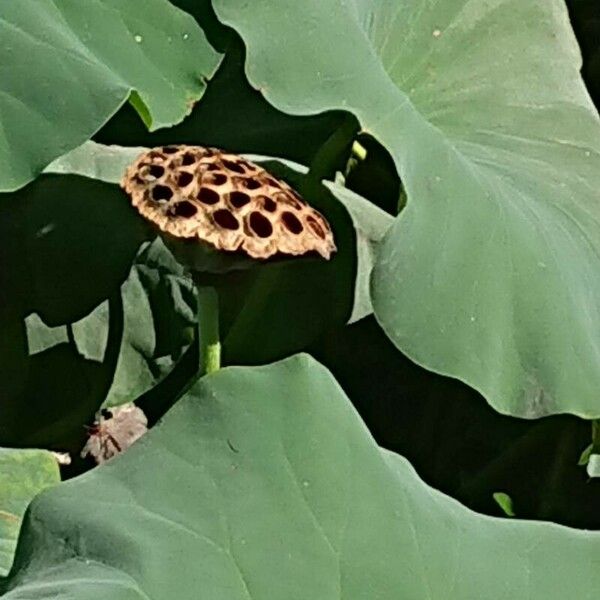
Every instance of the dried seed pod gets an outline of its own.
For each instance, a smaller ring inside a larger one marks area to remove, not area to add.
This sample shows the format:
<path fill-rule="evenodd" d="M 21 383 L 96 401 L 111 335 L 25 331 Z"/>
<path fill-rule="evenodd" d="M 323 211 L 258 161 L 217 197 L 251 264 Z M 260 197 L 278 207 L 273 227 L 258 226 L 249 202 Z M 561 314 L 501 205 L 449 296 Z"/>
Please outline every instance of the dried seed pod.
<path fill-rule="evenodd" d="M 95 422 L 88 430 L 88 439 L 80 454 L 83 459 L 90 454 L 98 464 L 102 463 L 125 450 L 144 434 L 147 430 L 147 418 L 141 409 L 132 404 L 128 404 L 109 409 L 105 409 L 97 414 Z"/>
<path fill-rule="evenodd" d="M 265 259 L 276 254 L 301 255 L 315 251 L 328 260 L 336 249 L 331 229 L 324 216 L 310 206 L 286 183 L 274 177 L 262 168 L 242 157 L 212 148 L 179 145 L 158 147 L 143 153 L 127 170 L 121 183 L 139 213 L 169 235 L 179 238 L 203 240 L 218 250 L 241 251 L 253 258 Z"/>

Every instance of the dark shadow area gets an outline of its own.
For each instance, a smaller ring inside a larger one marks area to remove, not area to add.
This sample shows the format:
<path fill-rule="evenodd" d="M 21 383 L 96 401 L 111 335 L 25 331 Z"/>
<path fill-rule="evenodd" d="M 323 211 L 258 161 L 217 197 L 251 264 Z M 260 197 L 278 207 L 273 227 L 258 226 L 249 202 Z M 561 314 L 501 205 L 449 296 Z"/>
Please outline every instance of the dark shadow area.
<path fill-rule="evenodd" d="M 504 514 L 491 496 L 496 492 L 505 492 L 512 498 L 517 518 L 546 519 L 576 527 L 600 529 L 600 481 L 588 481 L 584 467 L 577 466 L 580 454 L 591 441 L 591 423 L 569 416 L 555 416 L 531 421 L 500 415 L 476 392 L 461 382 L 431 373 L 413 363 L 399 352 L 387 338 L 372 316 L 353 325 L 330 331 L 313 347 L 311 353 L 331 370 L 350 398 L 379 444 L 406 457 L 426 482 L 479 512 L 500 516 Z"/>
<path fill-rule="evenodd" d="M 88 314 L 111 294 L 126 278 L 137 250 L 147 234 L 143 224 L 120 189 L 116 186 L 83 177 L 64 175 L 43 175 L 26 187 L 14 193 L 0 195 L 0 225 L 2 270 L 0 283 L 7 292 L 7 300 L 22 317 L 36 311 L 48 326 L 55 326 L 75 322 Z"/>
<path fill-rule="evenodd" d="M 581 49 L 583 60 L 582 75 L 592 99 L 598 108 L 600 104 L 600 2 L 596 0 L 567 0 L 572 25 Z"/>
<path fill-rule="evenodd" d="M 123 331 L 123 319 L 120 287 L 128 274 L 134 257 L 145 234 L 119 189 L 115 186 L 76 176 L 42 176 L 23 190 L 0 196 L 0 266 L 0 331 L 0 378 L 3 383 L 0 393 L 0 446 L 41 447 L 72 452 L 79 448 L 85 435 L 83 424 L 89 423 L 111 385 Z M 60 342 L 34 354 L 30 353 L 25 318 L 36 312 L 48 326 L 59 326 L 72 323 L 82 318 L 108 298 L 110 313 L 109 334 L 103 363 L 88 360 L 79 353 L 74 341 Z"/>
<path fill-rule="evenodd" d="M 291 257 L 265 262 L 256 268 L 231 274 L 218 288 L 220 293 L 220 305 L 223 316 L 221 321 L 224 360 L 226 364 L 262 364 L 274 361 L 304 349 L 330 327 L 343 325 L 351 315 L 357 264 L 355 229 L 348 212 L 326 187 L 276 162 L 269 161 L 261 164 L 277 177 L 284 179 L 326 217 L 334 232 L 338 250 L 328 262 L 320 257 Z"/>

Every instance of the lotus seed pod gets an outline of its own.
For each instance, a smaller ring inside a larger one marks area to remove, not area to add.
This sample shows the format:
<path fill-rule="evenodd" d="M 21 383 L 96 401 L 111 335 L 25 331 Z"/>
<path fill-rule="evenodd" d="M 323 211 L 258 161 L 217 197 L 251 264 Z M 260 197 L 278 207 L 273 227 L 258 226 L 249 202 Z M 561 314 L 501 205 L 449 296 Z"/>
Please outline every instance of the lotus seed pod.
<path fill-rule="evenodd" d="M 288 255 L 300 255 L 315 252 L 327 260 L 336 249 L 331 229 L 326 219 L 316 210 L 310 206 L 286 183 L 276 178 L 257 165 L 239 156 L 216 149 L 197 146 L 178 145 L 154 148 L 141 155 L 127 170 L 121 183 L 139 213 L 163 231 L 176 238 L 201 240 L 217 250 L 243 253 L 255 259 L 265 259 L 277 254 Z"/>

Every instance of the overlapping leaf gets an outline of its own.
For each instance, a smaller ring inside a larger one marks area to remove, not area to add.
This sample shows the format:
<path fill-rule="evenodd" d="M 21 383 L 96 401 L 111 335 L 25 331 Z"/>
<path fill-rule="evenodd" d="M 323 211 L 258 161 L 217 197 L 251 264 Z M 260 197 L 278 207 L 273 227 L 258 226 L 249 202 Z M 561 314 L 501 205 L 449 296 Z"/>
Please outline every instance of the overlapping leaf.
<path fill-rule="evenodd" d="M 0 190 L 14 190 L 31 180 L 53 159 L 89 139 L 130 96 L 134 105 L 148 126 L 154 128 L 180 122 L 205 90 L 204 79 L 212 76 L 219 63 L 219 55 L 210 45 L 194 19 L 170 5 L 166 0 L 147 0 L 141 12 L 138 4 L 113 0 L 99 0 L 85 3 L 85 11 L 78 0 L 5 0 L 0 5 L 0 63 L 3 69 L 0 84 L 0 161 L 3 167 L 0 177 Z"/>
<path fill-rule="evenodd" d="M 201 380 L 166 416 L 158 426 L 117 459 L 36 498 L 27 517 L 5 599 L 44 598 L 180 599 L 235 600 L 353 599 L 468 600 L 595 598 L 600 584 L 596 558 L 600 549 L 600 534 L 573 530 L 546 523 L 494 519 L 477 515 L 423 484 L 403 458 L 379 450 L 331 375 L 311 359 L 301 355 L 267 367 L 226 369 Z"/>
<path fill-rule="evenodd" d="M 385 240 L 373 281 L 375 315 L 393 341 L 414 360 L 433 370 L 459 378 L 480 390 L 499 411 L 527 417 L 567 411 L 589 417 L 599 417 L 600 340 L 600 259 L 600 125 L 579 75 L 580 58 L 562 0 L 472 2 L 468 0 L 375 0 L 343 2 L 327 0 L 240 3 L 233 0 L 214 0 L 216 14 L 240 33 L 247 46 L 247 75 L 276 107 L 299 115 L 336 107 L 352 111 L 364 127 L 392 152 L 408 196 L 408 205 Z M 265 37 L 264 30 L 278 32 Z"/>
<path fill-rule="evenodd" d="M 24 450 L 0 448 L 0 576 L 6 575 L 10 569 L 23 516 L 27 506 L 33 497 L 42 490 L 60 481 L 60 477 L 57 462 L 54 456 L 49 452 L 41 450 Z"/>
<path fill-rule="evenodd" d="M 122 311 L 122 330 L 116 341 L 118 357 L 113 367 L 112 382 L 102 405 L 108 406 L 131 402 L 150 389 L 172 369 L 194 337 L 195 315 L 195 302 L 193 285 L 190 279 L 183 276 L 183 271 L 160 241 L 156 240 L 142 250 L 121 290 L 123 307 L 111 309 Z M 112 351 L 106 346 L 116 319 L 110 313 L 111 307 L 108 301 L 98 306 L 91 314 L 73 325 L 73 337 L 77 350 L 85 359 L 102 363 L 107 353 Z M 48 349 L 57 343 L 69 341 L 64 326 L 49 330 L 38 321 L 29 319 L 29 335 L 31 339 L 30 350 L 32 354 Z M 52 333 L 55 339 L 39 341 L 42 336 L 47 338 Z"/>

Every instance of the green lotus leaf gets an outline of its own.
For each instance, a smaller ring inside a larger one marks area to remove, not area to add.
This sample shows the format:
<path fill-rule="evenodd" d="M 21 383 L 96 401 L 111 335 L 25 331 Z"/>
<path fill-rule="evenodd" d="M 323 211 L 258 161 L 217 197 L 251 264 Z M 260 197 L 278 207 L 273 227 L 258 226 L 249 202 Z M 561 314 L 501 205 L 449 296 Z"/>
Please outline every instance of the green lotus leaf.
<path fill-rule="evenodd" d="M 42 490 L 59 482 L 60 478 L 57 460 L 51 453 L 43 450 L 0 448 L 0 576 L 5 576 L 9 571 L 11 567 L 23 516 L 27 506 L 34 496 Z"/>
<path fill-rule="evenodd" d="M 221 57 L 207 41 L 194 19 L 165 0 L 145 0 L 143 12 L 136 3 L 113 0 L 97 0 L 85 3 L 85 11 L 78 0 L 4 0 L 0 5 L 0 61 L 3 71 L 0 87 L 0 162 L 3 166 L 0 178 L 0 190 L 10 191 L 22 186 L 35 177 L 49 162 L 90 138 L 128 98 L 151 129 L 174 124 L 182 120 L 205 90 L 205 79 L 214 75 Z"/>
<path fill-rule="evenodd" d="M 566 411 L 588 417 L 600 417 L 599 387 L 600 291 L 600 202 L 600 125 L 579 74 L 579 53 L 562 0 L 470 2 L 466 0 L 375 0 L 340 2 L 328 0 L 241 3 L 234 0 L 214 0 L 217 17 L 238 31 L 247 45 L 247 78 L 278 108 L 296 115 L 343 107 L 357 115 L 363 129 L 381 141 L 393 156 L 409 201 L 383 243 L 372 281 L 376 317 L 395 344 L 415 361 L 429 369 L 461 379 L 481 392 L 498 411 L 528 418 Z"/>
<path fill-rule="evenodd" d="M 422 483 L 405 459 L 378 448 L 330 373 L 312 359 L 302 355 L 263 368 L 231 367 L 201 379 L 169 412 L 159 424 L 122 455 L 88 473 L 41 494 L 33 501 L 24 524 L 5 599 L 44 598 L 180 599 L 243 600 L 345 599 L 469 600 L 594 598 L 600 582 L 596 559 L 600 548 L 600 533 L 574 530 L 548 523 L 497 519 L 478 515 Z"/>

